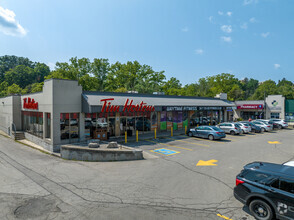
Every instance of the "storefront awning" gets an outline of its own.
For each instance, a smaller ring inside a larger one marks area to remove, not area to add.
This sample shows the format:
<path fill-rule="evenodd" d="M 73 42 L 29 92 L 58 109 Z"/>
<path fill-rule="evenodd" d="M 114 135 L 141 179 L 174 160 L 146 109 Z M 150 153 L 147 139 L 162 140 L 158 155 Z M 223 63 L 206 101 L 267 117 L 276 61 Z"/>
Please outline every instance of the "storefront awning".
<path fill-rule="evenodd" d="M 167 107 L 186 107 L 182 110 L 194 110 L 193 107 L 202 107 L 203 111 L 205 107 L 211 107 L 206 110 L 218 110 L 212 107 L 231 107 L 236 106 L 234 102 L 232 102 L 215 98 L 190 97 L 178 96 L 157 95 L 126 93 L 122 93 L 100 92 L 83 92 L 82 97 L 82 109 L 84 113 L 88 113 L 101 112 L 104 104 L 110 102 L 112 106 L 120 106 L 121 111 L 128 98 L 128 105 L 132 100 L 132 104 L 136 105 L 136 104 L 140 105 L 142 102 L 148 106 L 154 106 L 156 111 L 160 111 L 165 110 L 170 108 Z M 103 100 L 113 99 L 108 101 Z"/>

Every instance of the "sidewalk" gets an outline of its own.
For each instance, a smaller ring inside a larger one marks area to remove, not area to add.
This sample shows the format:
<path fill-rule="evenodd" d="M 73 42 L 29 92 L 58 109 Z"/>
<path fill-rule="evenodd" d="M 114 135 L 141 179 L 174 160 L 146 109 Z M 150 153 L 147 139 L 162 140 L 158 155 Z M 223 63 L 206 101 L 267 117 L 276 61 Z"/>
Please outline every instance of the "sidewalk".
<path fill-rule="evenodd" d="M 154 132 L 151 133 L 141 134 L 138 135 L 138 141 L 146 140 L 150 139 L 154 139 Z M 119 137 L 110 137 L 108 141 L 115 141 L 119 143 L 125 143 L 125 136 L 121 136 Z M 169 131 L 165 131 L 163 132 L 157 132 L 156 137 L 156 138 L 165 137 L 169 137 L 171 136 L 171 132 Z M 184 135 L 185 135 L 185 130 L 181 130 L 177 131 L 173 131 L 173 136 Z M 127 138 L 127 142 L 135 142 L 136 140 L 136 133 L 135 135 L 129 136 Z"/>

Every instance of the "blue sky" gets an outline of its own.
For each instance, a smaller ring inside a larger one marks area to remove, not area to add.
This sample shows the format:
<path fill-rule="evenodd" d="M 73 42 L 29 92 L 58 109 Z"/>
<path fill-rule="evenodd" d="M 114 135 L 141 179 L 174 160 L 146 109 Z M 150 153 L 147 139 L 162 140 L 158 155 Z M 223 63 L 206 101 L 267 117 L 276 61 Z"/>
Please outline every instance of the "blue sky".
<path fill-rule="evenodd" d="M 14 55 L 27 57 L 33 61 L 43 62 L 52 66 L 56 62 L 68 61 L 70 57 L 108 58 L 112 64 L 117 61 L 123 62 L 137 60 L 142 64 L 147 64 L 157 71 L 164 70 L 167 78 L 176 77 L 184 84 L 195 82 L 200 78 L 225 72 L 230 73 L 241 79 L 245 77 L 257 79 L 261 81 L 272 79 L 276 81 L 284 77 L 294 82 L 294 0 L 160 0 L 42 0 L 0 0 L 0 55 Z"/>

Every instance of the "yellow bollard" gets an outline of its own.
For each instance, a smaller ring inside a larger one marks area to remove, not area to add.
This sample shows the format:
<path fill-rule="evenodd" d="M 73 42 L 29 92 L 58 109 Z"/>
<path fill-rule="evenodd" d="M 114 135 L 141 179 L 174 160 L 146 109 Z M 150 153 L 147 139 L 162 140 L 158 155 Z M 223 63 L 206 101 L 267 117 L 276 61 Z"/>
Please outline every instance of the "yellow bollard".
<path fill-rule="evenodd" d="M 138 130 L 136 130 L 136 142 L 138 142 Z"/>
<path fill-rule="evenodd" d="M 156 129 L 155 127 L 154 133 L 154 137 L 156 140 Z"/>
<path fill-rule="evenodd" d="M 211 124 L 212 123 L 209 123 L 209 127 Z"/>
<path fill-rule="evenodd" d="M 125 143 L 127 143 L 127 132 L 125 130 Z"/>
<path fill-rule="evenodd" d="M 171 137 L 173 137 L 173 127 L 171 127 Z"/>
<path fill-rule="evenodd" d="M 187 133 L 187 126 L 185 126 L 185 136 Z"/>

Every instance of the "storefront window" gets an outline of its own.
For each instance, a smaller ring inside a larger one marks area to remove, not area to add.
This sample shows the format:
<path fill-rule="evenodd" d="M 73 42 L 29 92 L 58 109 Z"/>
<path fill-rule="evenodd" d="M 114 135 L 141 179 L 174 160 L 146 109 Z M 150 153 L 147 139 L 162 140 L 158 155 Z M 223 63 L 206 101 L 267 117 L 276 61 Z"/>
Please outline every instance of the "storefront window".
<path fill-rule="evenodd" d="M 264 118 L 264 114 L 263 112 L 255 111 L 257 112 L 249 111 L 241 111 L 241 118 L 245 120 L 251 119 L 255 120 L 253 119 L 262 119 Z"/>
<path fill-rule="evenodd" d="M 164 131 L 167 130 L 167 112 L 166 111 L 162 111 L 160 115 L 161 115 L 160 118 L 160 130 Z"/>
<path fill-rule="evenodd" d="M 156 127 L 158 126 L 157 123 L 158 119 L 157 121 L 157 112 L 151 112 L 151 130 L 153 131 L 158 128 Z"/>
<path fill-rule="evenodd" d="M 61 113 L 60 116 L 60 124 L 61 138 L 62 140 L 67 139 L 74 139 L 79 138 L 79 113 Z"/>
<path fill-rule="evenodd" d="M 46 127 L 47 127 L 46 130 L 46 138 L 51 138 L 51 114 L 50 113 L 46 113 L 47 122 Z"/>
<path fill-rule="evenodd" d="M 271 118 L 279 119 L 280 117 L 280 113 L 271 113 Z"/>
<path fill-rule="evenodd" d="M 71 113 L 70 116 L 70 138 L 73 139 L 79 138 L 79 113 Z"/>
<path fill-rule="evenodd" d="M 43 138 L 43 113 L 41 112 L 34 112 L 22 111 L 23 129 L 25 131 L 38 137 Z"/>

